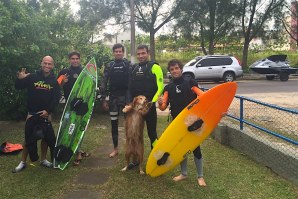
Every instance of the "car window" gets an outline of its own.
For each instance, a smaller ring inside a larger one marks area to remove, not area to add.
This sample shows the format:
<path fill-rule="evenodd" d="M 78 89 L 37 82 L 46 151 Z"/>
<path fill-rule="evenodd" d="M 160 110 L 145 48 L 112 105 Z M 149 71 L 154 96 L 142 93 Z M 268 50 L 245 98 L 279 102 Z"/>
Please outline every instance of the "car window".
<path fill-rule="evenodd" d="M 220 58 L 216 59 L 217 64 L 215 65 L 231 65 L 233 61 L 232 60 L 231 58 L 227 57 L 222 57 L 224 58 Z"/>
<path fill-rule="evenodd" d="M 200 59 L 194 59 L 185 64 L 187 66 L 192 66 L 196 64 Z"/>
<path fill-rule="evenodd" d="M 212 58 L 208 58 L 203 60 L 202 59 L 199 63 L 200 68 L 201 67 L 212 66 L 216 65 L 217 61 L 216 63 L 216 59 Z"/>
<path fill-rule="evenodd" d="M 232 59 L 227 57 L 228 58 L 208 58 L 200 61 L 200 63 L 199 63 L 201 67 L 210 66 L 226 65 L 231 65 L 232 63 Z"/>

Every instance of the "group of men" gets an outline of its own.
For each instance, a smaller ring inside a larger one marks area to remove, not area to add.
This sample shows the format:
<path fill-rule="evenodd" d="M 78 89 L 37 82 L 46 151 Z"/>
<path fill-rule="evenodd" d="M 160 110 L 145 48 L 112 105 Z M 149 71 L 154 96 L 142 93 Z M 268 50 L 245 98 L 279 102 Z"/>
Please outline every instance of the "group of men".
<path fill-rule="evenodd" d="M 108 96 L 109 100 L 109 111 L 111 122 L 112 141 L 114 148 L 108 157 L 112 158 L 118 155 L 118 117 L 122 108 L 138 95 L 144 95 L 149 101 L 153 102 L 151 107 L 145 118 L 148 134 L 151 144 L 152 149 L 157 138 L 157 115 L 155 103 L 158 102 L 161 110 L 169 104 L 175 107 L 180 107 L 171 116 L 176 117 L 181 110 L 194 98 L 191 88 L 197 85 L 193 82 L 189 83 L 181 79 L 182 73 L 182 64 L 177 60 L 169 61 L 168 68 L 175 80 L 165 88 L 165 92 L 171 92 L 168 100 L 161 97 L 164 89 L 163 80 L 163 73 L 161 68 L 155 61 L 149 61 L 150 55 L 148 45 L 141 45 L 137 47 L 137 58 L 139 63 L 132 65 L 128 60 L 124 58 L 124 53 L 125 47 L 121 44 L 115 44 L 112 49 L 113 50 L 114 60 L 107 64 L 104 69 L 103 80 L 100 86 L 100 91 L 103 96 Z M 82 69 L 80 62 L 80 54 L 77 52 L 71 52 L 68 57 L 71 66 L 61 71 L 56 79 L 52 71 L 54 67 L 54 61 L 52 57 L 46 56 L 42 59 L 40 71 L 32 74 L 26 73 L 25 69 L 18 73 L 16 83 L 16 89 L 27 89 L 29 98 L 27 102 L 28 114 L 26 121 L 25 133 L 33 129 L 27 128 L 30 124 L 30 117 L 35 116 L 43 119 L 48 126 L 48 137 L 53 138 L 54 132 L 51 123 L 51 114 L 54 108 L 58 103 L 60 95 L 60 87 L 63 88 L 65 100 L 67 99 L 74 84 Z M 22 156 L 22 160 L 12 172 L 19 172 L 26 168 L 26 160 L 29 152 L 31 161 L 38 161 L 38 155 L 31 155 L 30 150 L 32 148 L 28 143 L 27 135 L 25 138 L 25 144 Z M 51 157 L 53 160 L 53 143 L 51 139 L 44 138 L 41 143 L 41 165 L 48 167 L 52 167 L 52 163 L 45 159 L 48 145 L 51 150 Z M 198 170 L 198 183 L 201 187 L 206 185 L 203 178 L 202 163 L 202 155 L 199 147 L 194 152 L 196 165 Z M 185 179 L 187 174 L 186 169 L 186 160 L 181 164 L 182 174 L 172 180 L 177 181 Z M 78 165 L 83 157 L 89 156 L 89 154 L 80 150 L 75 157 L 75 165 Z M 180 92 L 173 94 L 178 89 L 170 90 L 173 86 L 177 88 L 181 86 Z M 129 169 L 139 164 L 133 162 L 129 165 Z M 33 148 L 36 150 L 36 143 Z M 184 104 L 179 104 L 181 100 Z M 185 99 L 185 93 L 188 94 Z"/>

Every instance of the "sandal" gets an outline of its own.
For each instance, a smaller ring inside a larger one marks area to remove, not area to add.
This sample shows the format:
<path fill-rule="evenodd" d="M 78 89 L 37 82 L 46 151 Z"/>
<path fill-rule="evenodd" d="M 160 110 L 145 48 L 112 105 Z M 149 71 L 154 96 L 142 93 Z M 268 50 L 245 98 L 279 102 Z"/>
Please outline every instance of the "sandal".
<path fill-rule="evenodd" d="M 75 159 L 73 163 L 74 166 L 79 166 L 80 162 L 81 164 L 81 159 Z"/>
<path fill-rule="evenodd" d="M 81 156 L 84 158 L 89 157 L 91 155 L 89 153 L 85 152 L 81 152 Z"/>

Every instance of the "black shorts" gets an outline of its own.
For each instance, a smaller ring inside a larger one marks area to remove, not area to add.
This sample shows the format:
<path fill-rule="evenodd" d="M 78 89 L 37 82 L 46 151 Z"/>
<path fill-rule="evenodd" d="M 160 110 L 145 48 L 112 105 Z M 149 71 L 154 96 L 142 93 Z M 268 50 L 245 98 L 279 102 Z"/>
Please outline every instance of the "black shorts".
<path fill-rule="evenodd" d="M 109 98 L 109 111 L 112 112 L 118 112 L 120 108 L 125 106 L 126 104 L 126 97 L 124 96 L 120 96 L 110 95 Z"/>

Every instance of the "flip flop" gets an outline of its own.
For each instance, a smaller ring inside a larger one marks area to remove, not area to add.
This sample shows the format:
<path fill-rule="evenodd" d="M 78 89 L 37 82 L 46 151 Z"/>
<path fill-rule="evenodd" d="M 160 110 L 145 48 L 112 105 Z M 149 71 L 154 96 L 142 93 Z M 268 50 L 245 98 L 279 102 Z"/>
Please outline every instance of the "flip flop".
<path fill-rule="evenodd" d="M 90 156 L 92 154 L 90 154 L 86 152 L 81 152 L 81 156 L 85 158 Z"/>
<path fill-rule="evenodd" d="M 75 159 L 73 163 L 74 166 L 79 166 L 80 162 L 81 164 L 81 159 Z"/>

